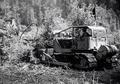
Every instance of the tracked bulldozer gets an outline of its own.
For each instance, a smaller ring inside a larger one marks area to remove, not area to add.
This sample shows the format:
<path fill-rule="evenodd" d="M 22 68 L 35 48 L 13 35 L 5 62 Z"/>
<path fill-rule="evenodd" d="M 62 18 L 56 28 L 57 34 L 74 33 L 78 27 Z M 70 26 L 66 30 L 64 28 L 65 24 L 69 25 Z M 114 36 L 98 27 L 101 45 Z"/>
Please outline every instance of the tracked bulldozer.
<path fill-rule="evenodd" d="M 82 69 L 86 69 L 95 67 L 100 68 L 107 67 L 105 68 L 110 68 L 117 64 L 117 58 L 119 51 L 119 44 L 117 45 L 109 45 L 107 39 L 107 33 L 105 28 L 100 26 L 81 26 L 77 27 L 70 27 L 64 30 L 59 31 L 55 33 L 54 32 L 53 45 L 53 51 L 51 57 L 55 59 L 57 61 L 52 62 L 53 64 L 64 65 L 66 62 L 69 67 L 73 67 Z"/>

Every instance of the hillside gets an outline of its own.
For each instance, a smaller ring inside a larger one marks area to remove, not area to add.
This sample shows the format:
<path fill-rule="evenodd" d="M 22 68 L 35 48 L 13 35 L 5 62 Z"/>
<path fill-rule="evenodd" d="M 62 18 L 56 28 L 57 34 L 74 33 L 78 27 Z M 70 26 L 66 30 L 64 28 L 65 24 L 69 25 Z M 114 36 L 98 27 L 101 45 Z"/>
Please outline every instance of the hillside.
<path fill-rule="evenodd" d="M 50 63 L 51 59 L 49 58 L 52 58 L 52 63 L 54 61 L 56 61 L 53 55 L 53 58 L 45 53 L 47 57 L 44 57 L 44 53 L 45 49 L 45 47 L 47 52 L 47 48 L 52 46 L 53 44 L 54 31 L 61 30 L 65 29 L 71 26 L 75 26 L 86 25 L 93 26 L 97 25 L 98 26 L 102 26 L 106 28 L 107 34 L 108 43 L 111 45 L 112 44 L 120 44 L 120 1 L 118 0 L 0 0 L 0 84 L 113 84 L 120 83 L 119 78 L 120 67 L 119 66 L 114 69 L 109 70 L 103 69 L 99 71 L 95 70 L 91 71 L 87 70 L 88 71 L 70 69 L 69 67 L 64 66 L 65 69 L 62 69 L 62 67 L 50 67 Z M 120 53 L 116 50 L 115 52 L 116 46 L 108 46 L 110 47 L 108 48 L 116 54 L 117 51 L 117 56 L 120 56 Z M 43 60 L 49 62 L 45 64 L 41 64 L 41 60 Z M 96 44 L 98 38 L 95 36 L 93 40 L 96 40 Z M 81 58 L 77 58 L 78 54 L 75 59 L 79 60 Z M 105 61 L 111 61 L 111 59 L 109 60 L 105 59 Z M 72 38 L 71 43 L 72 45 L 73 40 Z M 97 54 L 97 49 L 96 51 L 94 54 Z M 106 42 L 106 37 L 105 40 L 101 40 Z M 119 64 L 119 60 L 117 60 L 118 62 L 118 66 Z M 101 54 L 100 52 L 100 56 L 102 56 Z M 77 34 L 76 37 L 78 36 Z M 73 45 L 72 48 L 74 47 Z M 72 62 L 74 61 L 73 59 Z"/>

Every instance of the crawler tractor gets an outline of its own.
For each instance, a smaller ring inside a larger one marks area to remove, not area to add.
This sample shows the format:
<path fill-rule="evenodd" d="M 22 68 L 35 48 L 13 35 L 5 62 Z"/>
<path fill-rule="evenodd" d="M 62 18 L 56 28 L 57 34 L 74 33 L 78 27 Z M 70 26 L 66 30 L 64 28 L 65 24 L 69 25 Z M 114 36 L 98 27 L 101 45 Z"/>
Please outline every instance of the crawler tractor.
<path fill-rule="evenodd" d="M 64 30 L 58 31 L 60 32 L 55 32 L 53 42 L 53 52 L 51 56 L 57 61 L 51 63 L 55 64 L 54 63 L 59 65 L 66 64 L 70 67 L 73 67 L 81 69 L 92 68 L 94 67 L 101 68 L 103 67 L 110 68 L 117 63 L 117 57 L 119 50 L 119 45 L 108 45 L 107 38 L 107 33 L 105 28 L 100 26 L 82 26 L 78 27 L 70 27 Z"/>

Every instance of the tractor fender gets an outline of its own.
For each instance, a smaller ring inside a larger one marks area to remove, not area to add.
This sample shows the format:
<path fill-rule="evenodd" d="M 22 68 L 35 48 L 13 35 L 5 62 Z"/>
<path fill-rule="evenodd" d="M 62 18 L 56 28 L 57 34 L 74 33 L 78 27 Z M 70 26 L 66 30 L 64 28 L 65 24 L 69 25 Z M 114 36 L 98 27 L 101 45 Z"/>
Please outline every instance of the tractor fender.
<path fill-rule="evenodd" d="M 95 57 L 92 53 L 82 53 L 82 56 L 88 60 L 88 62 L 96 62 L 97 61 Z"/>

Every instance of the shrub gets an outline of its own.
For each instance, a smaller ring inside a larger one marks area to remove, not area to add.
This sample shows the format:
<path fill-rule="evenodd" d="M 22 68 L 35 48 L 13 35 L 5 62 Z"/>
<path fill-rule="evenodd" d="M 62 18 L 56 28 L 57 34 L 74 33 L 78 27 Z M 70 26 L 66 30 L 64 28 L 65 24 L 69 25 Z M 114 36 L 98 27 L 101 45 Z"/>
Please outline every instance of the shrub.
<path fill-rule="evenodd" d="M 38 27 L 36 25 L 32 25 L 28 27 L 24 27 L 26 28 L 22 30 L 21 29 L 19 30 L 17 35 L 11 33 L 9 36 L 10 37 L 5 37 L 4 40 L 4 45 L 3 50 L 6 55 L 7 56 L 8 56 L 9 61 L 12 62 L 17 63 L 21 61 L 21 60 L 28 61 L 29 61 L 34 58 L 33 56 L 33 52 L 32 52 L 35 46 L 35 45 L 39 45 L 40 49 L 42 47 L 44 47 L 44 38 L 43 40 L 44 36 L 43 37 L 44 33 L 44 26 Z M 6 32 L 9 34 L 9 31 Z M 11 30 L 10 27 L 9 30 Z M 6 35 L 8 36 L 7 33 Z"/>
<path fill-rule="evenodd" d="M 27 51 L 32 51 L 33 47 L 27 42 L 23 40 L 19 40 L 19 37 L 15 36 L 11 37 L 13 38 L 5 39 L 4 45 L 5 43 L 3 50 L 5 54 L 6 52 L 7 57 L 8 55 L 9 61 L 13 62 L 11 61 L 16 61 L 21 60 L 19 59 L 25 56 L 25 53 L 29 52 Z"/>

